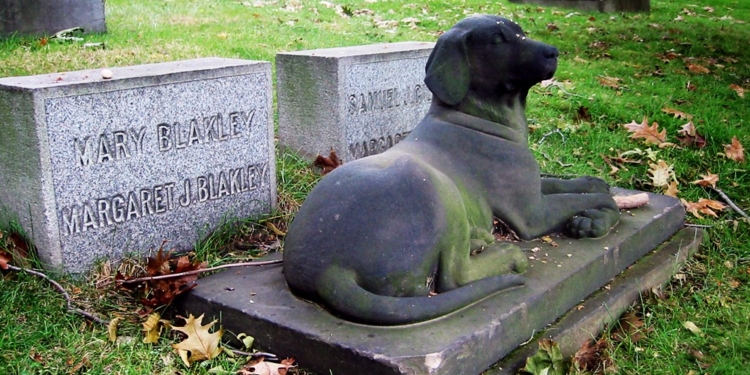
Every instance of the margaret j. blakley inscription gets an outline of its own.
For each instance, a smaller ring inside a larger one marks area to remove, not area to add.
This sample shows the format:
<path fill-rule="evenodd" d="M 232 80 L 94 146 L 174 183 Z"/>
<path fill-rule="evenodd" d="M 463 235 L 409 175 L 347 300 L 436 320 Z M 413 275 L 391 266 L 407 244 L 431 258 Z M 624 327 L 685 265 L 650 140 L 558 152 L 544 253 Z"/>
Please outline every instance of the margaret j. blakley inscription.
<path fill-rule="evenodd" d="M 213 58 L 112 69 L 112 79 L 102 80 L 96 70 L 0 79 L 0 117 L 7 137 L 0 139 L 0 181 L 4 187 L 0 192 L 3 219 L 18 219 L 40 249 L 40 256 L 46 264 L 75 272 L 83 271 L 98 257 L 117 257 L 125 252 L 149 250 L 168 238 L 171 246 L 183 249 L 191 248 L 198 239 L 226 219 L 269 213 L 276 203 L 270 63 Z"/>

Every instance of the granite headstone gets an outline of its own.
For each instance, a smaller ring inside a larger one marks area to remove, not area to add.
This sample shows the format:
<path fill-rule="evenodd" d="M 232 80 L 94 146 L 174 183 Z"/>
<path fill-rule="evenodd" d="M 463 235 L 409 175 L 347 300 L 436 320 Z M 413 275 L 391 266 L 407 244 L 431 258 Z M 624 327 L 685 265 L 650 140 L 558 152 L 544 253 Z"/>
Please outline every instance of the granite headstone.
<path fill-rule="evenodd" d="M 0 0 L 0 36 L 17 34 L 24 35 L 51 35 L 63 30 L 78 27 L 83 28 L 85 32 L 106 32 L 104 0 Z"/>
<path fill-rule="evenodd" d="M 224 220 L 267 213 L 275 206 L 276 196 L 270 63 L 222 58 L 200 59 L 111 69 L 112 79 L 103 79 L 103 71 L 93 70 L 0 79 L 0 215 L 0 219 L 19 221 L 37 247 L 41 258 L 47 265 L 73 272 L 85 271 L 97 258 L 119 256 L 127 252 L 139 252 L 159 246 L 163 240 L 170 240 L 169 246 L 185 250 Z"/>
<path fill-rule="evenodd" d="M 279 53 L 276 57 L 279 122 L 279 138 L 282 145 L 308 158 L 314 158 L 317 154 L 328 155 L 332 148 L 344 162 L 383 152 L 401 140 L 418 124 L 429 108 L 432 96 L 423 81 L 425 73 L 424 66 L 435 43 L 421 42 L 394 43 Z"/>
<path fill-rule="evenodd" d="M 596 11 L 608 13 L 617 12 L 650 12 L 650 0 L 509 0 L 516 3 L 558 7 L 579 9 L 586 11 Z"/>

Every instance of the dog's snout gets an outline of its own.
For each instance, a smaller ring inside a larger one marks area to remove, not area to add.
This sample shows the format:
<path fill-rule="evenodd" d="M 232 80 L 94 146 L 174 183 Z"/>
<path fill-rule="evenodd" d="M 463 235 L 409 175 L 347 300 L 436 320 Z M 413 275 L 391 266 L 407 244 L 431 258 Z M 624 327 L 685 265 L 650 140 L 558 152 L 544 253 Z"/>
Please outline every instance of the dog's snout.
<path fill-rule="evenodd" d="M 559 52 L 557 48 L 552 46 L 548 46 L 544 51 L 544 57 L 547 59 L 555 59 L 559 56 Z"/>

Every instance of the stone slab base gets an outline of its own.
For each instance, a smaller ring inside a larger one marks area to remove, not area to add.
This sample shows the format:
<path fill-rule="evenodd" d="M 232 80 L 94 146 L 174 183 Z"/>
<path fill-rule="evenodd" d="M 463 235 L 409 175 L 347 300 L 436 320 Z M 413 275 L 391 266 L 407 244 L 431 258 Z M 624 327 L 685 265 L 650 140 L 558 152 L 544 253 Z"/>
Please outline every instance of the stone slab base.
<path fill-rule="evenodd" d="M 526 286 L 499 293 L 439 319 L 407 326 L 383 327 L 356 324 L 337 318 L 319 306 L 299 299 L 289 292 L 279 266 L 255 267 L 231 270 L 200 279 L 197 286 L 181 303 L 181 312 L 218 318 L 226 330 L 234 334 L 245 333 L 254 337 L 258 349 L 296 358 L 300 365 L 321 374 L 352 374 L 356 373 L 381 374 L 477 374 L 487 369 L 605 284 L 611 279 L 678 231 L 683 225 L 684 211 L 677 200 L 669 197 L 651 194 L 649 205 L 622 214 L 622 219 L 609 235 L 601 239 L 576 240 L 554 237 L 554 244 L 535 241 L 519 243 L 530 258 Z M 617 194 L 631 194 L 636 192 L 619 190 Z"/>
<path fill-rule="evenodd" d="M 538 349 L 538 341 L 545 337 L 557 342 L 565 358 L 570 357 L 587 341 L 596 336 L 606 327 L 612 327 L 623 313 L 635 302 L 639 300 L 641 293 L 668 282 L 690 256 L 697 252 L 705 237 L 702 229 L 694 228 L 684 228 L 658 248 L 641 259 L 607 284 L 607 288 L 599 290 L 575 307 L 533 339 L 504 358 L 483 375 L 515 375 L 525 364 L 527 358 L 535 354 Z"/>
<path fill-rule="evenodd" d="M 525 4 L 533 4 L 543 6 L 548 6 L 579 9 L 586 11 L 596 11 L 609 13 L 614 12 L 650 12 L 650 0 L 510 0 L 511 2 Z"/>

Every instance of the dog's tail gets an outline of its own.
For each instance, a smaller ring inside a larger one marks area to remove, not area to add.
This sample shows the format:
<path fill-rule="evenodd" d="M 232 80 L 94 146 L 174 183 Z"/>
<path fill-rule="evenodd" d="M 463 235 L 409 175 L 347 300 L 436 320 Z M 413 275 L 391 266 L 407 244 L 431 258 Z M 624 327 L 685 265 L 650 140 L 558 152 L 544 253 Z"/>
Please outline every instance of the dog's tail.
<path fill-rule="evenodd" d="M 333 267 L 321 277 L 318 291 L 324 302 L 337 313 L 349 319 L 362 323 L 380 325 L 400 325 L 420 322 L 436 318 L 447 314 L 469 305 L 502 290 L 525 284 L 523 277 L 516 274 L 506 274 L 485 278 L 433 296 L 415 297 L 397 297 L 378 295 L 368 291 L 357 284 L 355 273 L 338 267 Z"/>

